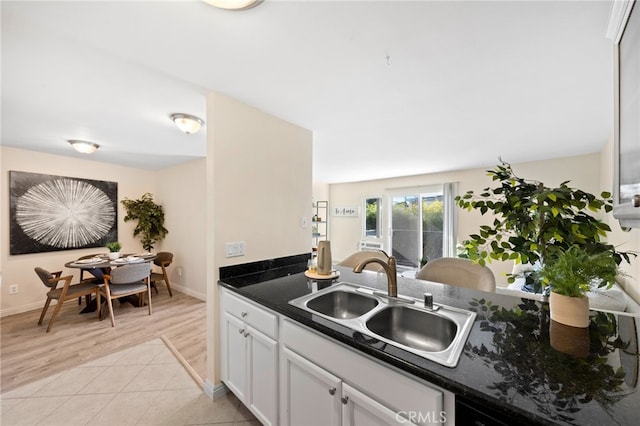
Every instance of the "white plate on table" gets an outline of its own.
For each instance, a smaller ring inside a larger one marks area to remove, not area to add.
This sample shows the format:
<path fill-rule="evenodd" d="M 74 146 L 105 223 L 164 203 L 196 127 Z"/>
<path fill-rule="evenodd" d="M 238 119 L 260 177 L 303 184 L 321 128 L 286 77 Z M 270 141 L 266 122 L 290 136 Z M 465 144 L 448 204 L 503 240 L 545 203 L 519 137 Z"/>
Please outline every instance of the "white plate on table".
<path fill-rule="evenodd" d="M 84 259 L 80 259 L 75 261 L 74 263 L 79 264 L 87 264 L 98 263 L 102 262 L 102 259 L 97 257 L 93 257 L 95 258 Z"/>

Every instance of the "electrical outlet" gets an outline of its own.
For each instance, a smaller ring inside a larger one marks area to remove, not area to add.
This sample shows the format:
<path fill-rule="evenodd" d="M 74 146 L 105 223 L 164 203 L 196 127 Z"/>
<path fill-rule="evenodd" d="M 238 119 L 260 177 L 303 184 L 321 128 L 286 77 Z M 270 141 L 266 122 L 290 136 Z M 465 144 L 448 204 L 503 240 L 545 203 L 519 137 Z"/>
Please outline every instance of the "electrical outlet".
<path fill-rule="evenodd" d="M 9 286 L 9 294 L 17 294 L 19 291 L 19 286 L 16 284 Z"/>
<path fill-rule="evenodd" d="M 225 244 L 226 250 L 226 257 L 232 257 L 243 256 L 245 253 L 245 243 L 246 242 L 243 241 L 239 242 L 233 242 L 227 243 Z"/>
<path fill-rule="evenodd" d="M 308 226 L 308 218 L 305 216 L 303 216 L 302 215 L 300 224 L 301 228 L 306 229 Z"/>

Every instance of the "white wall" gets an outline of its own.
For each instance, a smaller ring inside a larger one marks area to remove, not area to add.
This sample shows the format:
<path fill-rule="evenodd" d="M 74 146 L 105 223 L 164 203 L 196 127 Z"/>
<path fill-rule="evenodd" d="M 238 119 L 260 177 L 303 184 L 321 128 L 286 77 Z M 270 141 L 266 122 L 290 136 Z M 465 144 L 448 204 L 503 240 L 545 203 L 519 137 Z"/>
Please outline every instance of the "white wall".
<path fill-rule="evenodd" d="M 137 198 L 146 192 L 154 193 L 156 189 L 156 172 L 131 168 L 109 164 L 6 147 L 1 147 L 2 156 L 1 161 L 2 184 L 0 190 L 2 205 L 0 214 L 2 227 L 0 265 L 3 277 L 0 315 L 4 316 L 34 309 L 41 309 L 46 298 L 46 289 L 34 272 L 34 267 L 39 266 L 52 271 L 62 270 L 65 274 L 72 274 L 79 278 L 78 269 L 65 269 L 64 264 L 83 255 L 99 252 L 107 252 L 107 248 L 98 248 L 15 255 L 9 256 L 9 193 L 8 174 L 9 170 L 118 182 L 118 200 L 125 198 Z M 122 206 L 118 201 L 118 239 L 123 245 L 123 252 L 141 252 L 142 247 L 138 240 L 133 238 L 134 222 L 123 223 L 125 212 Z M 8 287 L 13 284 L 19 284 L 19 294 L 8 295 Z"/>
<path fill-rule="evenodd" d="M 218 296 L 216 284 L 221 266 L 243 263 L 310 252 L 310 228 L 301 228 L 302 215 L 310 219 L 312 198 L 312 133 L 219 93 L 211 93 L 207 100 L 208 151 L 207 156 L 207 209 L 207 257 L 212 260 L 207 267 L 208 328 L 207 333 L 207 365 L 208 385 L 219 383 Z M 225 242 L 245 242 L 246 252 L 244 256 L 229 258 L 225 257 Z"/>
<path fill-rule="evenodd" d="M 163 241 L 156 247 L 156 251 L 161 250 L 173 252 L 174 256 L 172 265 L 167 269 L 172 287 L 184 293 L 202 300 L 206 300 L 206 241 L 204 233 L 206 226 L 206 159 L 203 158 L 162 170 L 157 177 L 157 199 L 162 201 L 165 212 L 165 227 L 170 231 Z"/>
<path fill-rule="evenodd" d="M 384 195 L 387 191 L 400 188 L 409 188 L 449 182 L 458 182 L 458 193 L 463 194 L 469 190 L 480 191 L 487 187 L 493 187 L 493 181 L 485 173 L 490 168 L 483 168 L 370 181 L 330 185 L 330 206 L 361 206 L 365 197 Z M 596 194 L 600 194 L 600 154 L 590 154 L 573 157 L 514 164 L 512 166 L 516 174 L 524 178 L 543 181 L 547 186 L 555 186 L 566 180 L 571 180 L 569 185 Z M 358 241 L 362 239 L 362 217 L 355 218 L 345 217 L 330 217 L 330 237 L 334 259 L 341 260 L 358 249 Z M 476 211 L 468 212 L 457 209 L 457 243 L 461 243 L 469 235 L 478 231 L 480 225 L 490 223 L 492 219 L 482 216 Z M 495 274 L 498 285 L 506 285 L 506 278 L 503 274 L 511 272 L 512 262 L 493 262 L 489 266 Z M 384 226 L 388 223 L 386 216 L 383 220 Z"/>
<path fill-rule="evenodd" d="M 330 198 L 330 186 L 328 183 L 320 182 L 313 182 L 312 188 L 313 198 L 313 202 L 320 201 L 328 201 Z"/>

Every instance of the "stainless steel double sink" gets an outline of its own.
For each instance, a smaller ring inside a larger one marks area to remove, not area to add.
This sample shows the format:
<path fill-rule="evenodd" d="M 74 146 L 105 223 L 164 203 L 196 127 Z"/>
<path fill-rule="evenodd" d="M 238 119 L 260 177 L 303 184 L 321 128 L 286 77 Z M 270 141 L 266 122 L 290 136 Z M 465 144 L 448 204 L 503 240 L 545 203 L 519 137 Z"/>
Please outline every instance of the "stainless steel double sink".
<path fill-rule="evenodd" d="M 325 289 L 290 301 L 290 304 L 304 310 L 419 356 L 436 362 L 448 367 L 456 366 L 475 319 L 475 313 L 454 307 L 436 304 L 431 307 L 425 306 L 424 301 L 405 297 L 393 298 L 373 289 L 349 283 L 342 282 Z"/>

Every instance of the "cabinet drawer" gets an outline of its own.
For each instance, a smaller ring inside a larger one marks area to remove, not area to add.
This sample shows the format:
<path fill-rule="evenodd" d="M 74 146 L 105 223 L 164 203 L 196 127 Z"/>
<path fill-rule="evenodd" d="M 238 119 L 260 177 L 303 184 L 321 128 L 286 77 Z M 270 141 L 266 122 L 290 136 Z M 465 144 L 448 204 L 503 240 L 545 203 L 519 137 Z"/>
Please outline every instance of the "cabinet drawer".
<path fill-rule="evenodd" d="M 261 308 L 246 300 L 241 298 L 226 290 L 223 290 L 223 309 L 230 314 L 240 319 L 269 337 L 273 339 L 277 340 L 278 330 L 278 321 L 276 315 Z"/>

